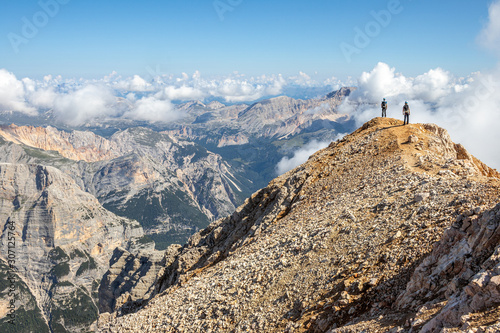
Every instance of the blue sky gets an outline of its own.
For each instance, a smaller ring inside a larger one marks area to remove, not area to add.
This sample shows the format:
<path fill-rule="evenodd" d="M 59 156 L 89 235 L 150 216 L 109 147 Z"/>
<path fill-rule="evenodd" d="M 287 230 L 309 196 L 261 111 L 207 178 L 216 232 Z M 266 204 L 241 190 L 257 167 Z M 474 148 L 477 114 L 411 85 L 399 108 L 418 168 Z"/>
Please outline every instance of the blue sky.
<path fill-rule="evenodd" d="M 226 103 L 251 103 L 257 100 L 285 94 L 297 98 L 321 97 L 343 86 L 357 86 L 358 90 L 342 103 L 337 111 L 350 114 L 360 124 L 378 115 L 378 104 L 383 96 L 389 100 L 388 117 L 401 117 L 399 106 L 407 100 L 412 104 L 412 122 L 433 122 L 447 129 L 455 141 L 462 143 L 482 160 L 500 169 L 500 150 L 491 150 L 488 142 L 500 142 L 500 61 L 500 0 L 370 0 L 348 1 L 318 0 L 314 1 L 210 0 L 133 1 L 101 0 L 0 0 L 0 112 L 18 111 L 31 115 L 50 109 L 60 121 L 76 126 L 111 118 L 168 122 L 184 117 L 177 106 L 181 101 L 199 100 L 206 102 L 217 100 Z"/>
<path fill-rule="evenodd" d="M 250 75 L 273 74 L 294 75 L 300 71 L 322 78 L 334 76 L 344 80 L 349 76 L 357 77 L 363 72 L 372 68 L 379 62 L 387 63 L 408 75 L 418 75 L 432 68 L 441 67 L 459 76 L 493 67 L 497 59 L 477 45 L 476 37 L 487 21 L 489 0 L 455 0 L 433 1 L 429 0 L 349 1 L 307 1 L 289 0 L 267 1 L 257 0 L 183 1 L 51 0 L 1 0 L 0 5 L 0 66 L 20 77 L 40 78 L 48 74 L 69 77 L 99 78 L 114 71 L 126 76 L 137 74 L 144 77 L 153 69 L 165 74 L 200 71 L 204 75 L 227 75 L 236 71 Z M 347 61 L 339 46 L 343 43 L 354 45 L 356 27 L 363 31 L 375 20 L 371 13 L 387 10 L 391 3 L 399 4 L 400 12 L 392 15 L 386 27 L 381 26 L 369 43 Z M 38 23 L 38 31 L 17 46 L 18 52 L 12 47 L 12 33 L 23 38 L 23 17 L 33 24 Z M 53 2 L 58 4 L 57 14 L 44 16 L 43 4 L 53 4 L 48 8 L 54 9 Z"/>

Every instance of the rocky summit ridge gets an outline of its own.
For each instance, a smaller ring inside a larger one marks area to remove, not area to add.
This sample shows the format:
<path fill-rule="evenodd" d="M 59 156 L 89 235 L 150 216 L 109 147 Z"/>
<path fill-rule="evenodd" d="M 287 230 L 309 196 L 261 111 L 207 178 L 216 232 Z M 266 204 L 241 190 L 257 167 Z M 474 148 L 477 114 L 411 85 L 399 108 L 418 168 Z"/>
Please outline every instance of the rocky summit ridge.
<path fill-rule="evenodd" d="M 396 119 L 376 118 L 349 135 L 313 155 L 305 164 L 271 181 L 268 186 L 254 194 L 230 216 L 218 220 L 192 236 L 185 246 L 173 245 L 166 250 L 149 302 L 136 312 L 126 315 L 102 313 L 98 324 L 100 332 L 450 332 L 458 331 L 493 332 L 500 330 L 500 235 L 499 174 L 469 154 L 461 145 L 453 143 L 446 131 L 433 124 L 413 124 L 405 126 Z"/>

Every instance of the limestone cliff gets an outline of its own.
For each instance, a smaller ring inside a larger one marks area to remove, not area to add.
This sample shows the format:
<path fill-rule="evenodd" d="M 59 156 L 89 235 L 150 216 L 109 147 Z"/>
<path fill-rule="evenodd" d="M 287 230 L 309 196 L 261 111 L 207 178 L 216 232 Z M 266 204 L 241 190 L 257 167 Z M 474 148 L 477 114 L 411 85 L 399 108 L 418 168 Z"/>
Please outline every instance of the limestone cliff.
<path fill-rule="evenodd" d="M 41 127 L 9 125 L 11 126 L 0 126 L 0 136 L 9 141 L 26 145 L 48 151 L 52 150 L 58 152 L 64 157 L 74 160 L 81 160 L 89 162 L 111 159 L 120 156 L 116 143 L 98 136 L 91 132 L 74 131 L 70 133 L 58 130 L 49 126 L 45 128 Z"/>
<path fill-rule="evenodd" d="M 498 330 L 498 258 L 499 174 L 474 158 L 463 147 L 452 142 L 446 131 L 434 125 L 412 124 L 404 127 L 399 120 L 376 118 L 353 133 L 315 154 L 303 165 L 274 180 L 265 188 L 255 193 L 229 217 L 218 220 L 191 237 L 186 246 L 170 246 L 165 255 L 164 266 L 159 273 L 153 296 L 149 302 L 135 313 L 124 315 L 104 313 L 99 317 L 100 332 L 395 332 L 438 331 L 446 328 Z"/>

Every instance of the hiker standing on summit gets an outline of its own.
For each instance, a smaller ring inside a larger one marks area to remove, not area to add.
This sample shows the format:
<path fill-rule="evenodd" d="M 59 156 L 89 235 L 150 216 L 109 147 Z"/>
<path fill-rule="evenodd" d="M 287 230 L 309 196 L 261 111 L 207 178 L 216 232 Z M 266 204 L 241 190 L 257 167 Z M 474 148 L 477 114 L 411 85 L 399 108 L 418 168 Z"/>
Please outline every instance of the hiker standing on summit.
<path fill-rule="evenodd" d="M 387 105 L 386 99 L 384 97 L 383 100 L 381 104 L 382 112 L 382 117 L 386 117 Z"/>
<path fill-rule="evenodd" d="M 405 101 L 405 103 L 403 107 L 404 123 L 404 125 L 409 124 L 410 108 L 408 104 L 409 103 Z"/>

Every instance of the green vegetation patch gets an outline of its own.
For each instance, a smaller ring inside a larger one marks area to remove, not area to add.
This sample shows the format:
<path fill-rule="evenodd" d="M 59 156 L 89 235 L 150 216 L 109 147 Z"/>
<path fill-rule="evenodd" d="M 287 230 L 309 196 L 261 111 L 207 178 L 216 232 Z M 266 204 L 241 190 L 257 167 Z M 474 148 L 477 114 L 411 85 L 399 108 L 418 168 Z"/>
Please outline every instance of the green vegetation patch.
<path fill-rule="evenodd" d="M 67 262 L 63 262 L 58 264 L 51 269 L 50 274 L 58 279 L 59 279 L 69 274 L 70 270 L 69 264 Z"/>
<path fill-rule="evenodd" d="M 94 269 L 97 269 L 97 265 L 93 257 L 89 256 L 88 255 L 89 260 L 82 263 L 78 269 L 76 273 L 76 276 L 80 276 L 81 275 L 86 271 Z"/>
<path fill-rule="evenodd" d="M 59 152 L 50 150 L 44 150 L 32 147 L 24 146 L 23 147 L 25 153 L 29 156 L 42 161 L 46 161 L 57 162 L 66 164 L 67 163 L 73 163 L 75 162 L 71 160 L 66 158 L 59 154 Z"/>
<path fill-rule="evenodd" d="M 173 222 L 200 228 L 205 228 L 210 222 L 206 215 L 201 212 L 198 208 L 191 204 L 192 201 L 187 194 L 179 190 L 174 193 L 166 191 L 162 193 L 162 207 L 164 207 L 172 218 Z"/>
<path fill-rule="evenodd" d="M 49 259 L 56 262 L 65 261 L 69 261 L 69 257 L 68 256 L 60 247 L 56 247 L 49 252 Z"/>
<path fill-rule="evenodd" d="M 139 144 L 145 146 L 151 147 L 155 147 L 158 142 L 162 141 L 169 142 L 173 142 L 168 136 L 154 131 L 149 129 L 139 127 L 130 130 L 133 135 L 134 133 L 134 140 Z"/>
<path fill-rule="evenodd" d="M 71 252 L 70 257 L 72 259 L 73 259 L 77 257 L 84 258 L 88 257 L 81 251 L 82 250 L 76 249 L 75 250 Z"/>
<path fill-rule="evenodd" d="M 54 295 L 52 301 L 52 318 L 50 324 L 52 328 L 53 332 L 62 332 L 73 331 L 80 327 L 89 327 L 98 317 L 98 310 L 91 298 L 81 287 L 67 294 Z M 63 329 L 62 321 L 67 330 L 61 331 Z M 63 300 L 58 302 L 57 299 Z"/>
<path fill-rule="evenodd" d="M 153 242 L 153 240 L 147 235 L 145 235 L 137 239 L 137 243 L 140 244 L 147 244 Z"/>
<path fill-rule="evenodd" d="M 13 320 L 13 324 L 9 323 L 8 318 L 9 317 L 5 317 L 0 320 L 0 331 L 3 333 L 13 333 L 32 332 L 49 333 L 49 329 L 47 325 L 43 319 L 41 311 L 40 311 L 37 306 L 36 310 L 26 310 L 22 305 L 15 313 L 15 319 Z"/>
<path fill-rule="evenodd" d="M 174 157 L 177 162 L 182 161 L 185 156 L 189 156 L 194 155 L 191 160 L 192 163 L 194 163 L 209 156 L 209 152 L 203 147 L 197 144 L 192 144 L 194 145 L 188 145 L 182 148 L 175 152 Z"/>
<path fill-rule="evenodd" d="M 155 243 L 155 250 L 166 250 L 170 245 L 175 244 L 185 244 L 188 240 L 191 235 L 195 232 L 195 229 L 186 229 L 188 230 L 176 231 L 172 230 L 168 232 L 148 235 Z"/>
<path fill-rule="evenodd" d="M 71 282 L 67 281 L 60 281 L 62 282 L 58 282 L 57 285 L 59 287 L 72 287 L 74 286 Z"/>

